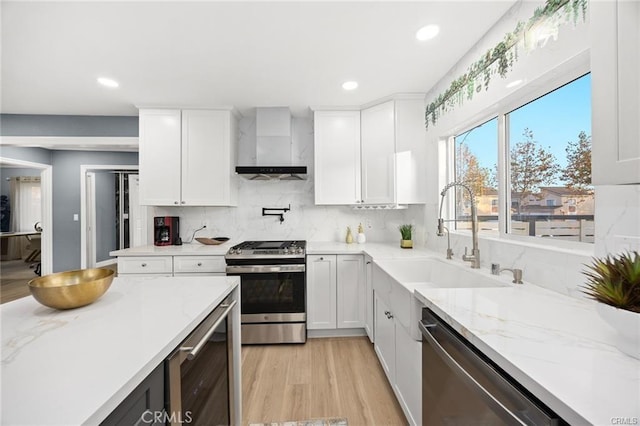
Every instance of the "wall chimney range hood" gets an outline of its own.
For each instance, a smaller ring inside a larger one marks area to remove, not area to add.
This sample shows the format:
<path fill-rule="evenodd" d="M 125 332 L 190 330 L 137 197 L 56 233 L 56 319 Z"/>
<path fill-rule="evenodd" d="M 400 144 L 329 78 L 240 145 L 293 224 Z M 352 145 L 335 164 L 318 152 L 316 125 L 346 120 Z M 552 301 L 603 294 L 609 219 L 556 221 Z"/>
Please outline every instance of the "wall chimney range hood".
<path fill-rule="evenodd" d="M 256 165 L 236 166 L 236 173 L 251 180 L 306 180 L 307 166 L 293 165 L 291 115 L 288 107 L 258 107 L 256 111 L 256 137 L 255 141 L 256 147 L 255 151 Z"/>

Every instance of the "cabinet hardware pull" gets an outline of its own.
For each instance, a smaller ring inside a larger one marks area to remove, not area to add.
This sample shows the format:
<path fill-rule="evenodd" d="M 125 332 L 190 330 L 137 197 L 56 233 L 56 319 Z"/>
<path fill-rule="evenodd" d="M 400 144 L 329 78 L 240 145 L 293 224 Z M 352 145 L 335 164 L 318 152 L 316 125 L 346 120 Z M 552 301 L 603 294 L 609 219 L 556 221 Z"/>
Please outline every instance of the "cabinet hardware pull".
<path fill-rule="evenodd" d="M 197 266 L 202 266 L 202 264 L 203 263 L 199 262 L 198 261 Z"/>
<path fill-rule="evenodd" d="M 142 263 L 141 265 L 142 267 L 146 267 L 148 265 L 146 263 Z"/>
<path fill-rule="evenodd" d="M 371 261 L 367 261 L 366 264 L 371 264 Z"/>
<path fill-rule="evenodd" d="M 319 260 L 322 261 L 325 259 L 322 257 L 320 257 Z"/>
<path fill-rule="evenodd" d="M 174 205 L 175 203 L 176 205 L 179 204 L 178 201 L 174 201 Z"/>
<path fill-rule="evenodd" d="M 185 201 L 181 201 L 181 204 L 185 204 Z"/>

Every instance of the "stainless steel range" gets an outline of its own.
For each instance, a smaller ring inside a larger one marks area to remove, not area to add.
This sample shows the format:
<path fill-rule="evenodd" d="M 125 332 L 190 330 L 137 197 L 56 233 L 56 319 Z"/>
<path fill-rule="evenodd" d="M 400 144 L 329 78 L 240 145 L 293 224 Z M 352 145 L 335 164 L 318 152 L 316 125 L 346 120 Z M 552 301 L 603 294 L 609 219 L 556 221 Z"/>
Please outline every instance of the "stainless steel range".
<path fill-rule="evenodd" d="M 306 241 L 246 241 L 232 247 L 225 256 L 227 266 L 226 275 L 241 276 L 241 335 L 243 344 L 304 343 L 306 339 Z"/>

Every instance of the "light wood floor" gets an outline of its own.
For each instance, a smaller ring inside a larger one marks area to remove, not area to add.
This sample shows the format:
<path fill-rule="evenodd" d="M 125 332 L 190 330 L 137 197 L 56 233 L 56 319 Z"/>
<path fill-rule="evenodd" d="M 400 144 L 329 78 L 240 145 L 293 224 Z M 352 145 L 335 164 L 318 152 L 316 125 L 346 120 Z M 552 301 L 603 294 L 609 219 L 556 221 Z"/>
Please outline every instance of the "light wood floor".
<path fill-rule="evenodd" d="M 19 259 L 18 260 L 0 261 L 0 304 L 4 303 L 24 297 L 30 294 L 27 284 L 28 281 L 37 277 L 33 268 L 28 267 L 33 263 L 27 263 Z"/>
<path fill-rule="evenodd" d="M 242 346 L 243 423 L 278 422 L 334 417 L 347 418 L 349 426 L 370 425 L 407 425 L 406 420 L 367 337 L 333 338 L 310 339 L 303 345 Z"/>

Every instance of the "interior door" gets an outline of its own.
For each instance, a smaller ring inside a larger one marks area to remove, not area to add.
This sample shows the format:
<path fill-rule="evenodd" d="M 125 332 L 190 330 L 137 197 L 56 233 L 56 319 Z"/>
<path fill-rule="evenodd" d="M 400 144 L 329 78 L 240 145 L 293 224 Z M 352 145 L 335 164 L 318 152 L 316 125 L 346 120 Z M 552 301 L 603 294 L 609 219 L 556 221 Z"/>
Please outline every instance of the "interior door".
<path fill-rule="evenodd" d="M 96 264 L 96 245 L 95 224 L 96 220 L 95 203 L 95 172 L 87 172 L 85 177 L 86 181 L 86 202 L 87 212 L 85 228 L 86 232 L 86 268 L 94 268 Z"/>

